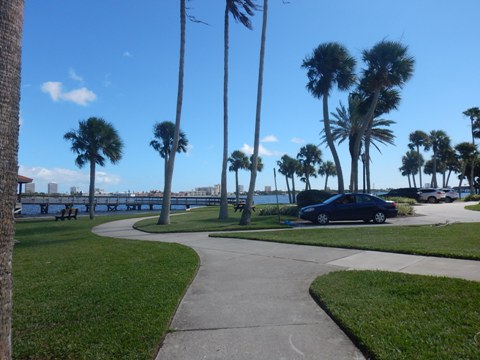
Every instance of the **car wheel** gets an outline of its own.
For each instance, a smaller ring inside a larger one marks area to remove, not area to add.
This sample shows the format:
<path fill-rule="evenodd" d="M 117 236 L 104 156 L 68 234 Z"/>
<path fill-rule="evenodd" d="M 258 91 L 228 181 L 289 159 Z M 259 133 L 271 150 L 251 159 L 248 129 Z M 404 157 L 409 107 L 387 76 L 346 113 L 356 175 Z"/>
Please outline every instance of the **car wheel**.
<path fill-rule="evenodd" d="M 446 203 L 450 203 L 454 201 L 453 200 L 451 197 L 446 197 L 445 200 Z"/>
<path fill-rule="evenodd" d="M 427 199 L 428 203 L 436 203 L 437 201 L 438 200 L 434 197 L 432 196 Z"/>
<path fill-rule="evenodd" d="M 374 223 L 379 224 L 384 223 L 386 221 L 386 217 L 384 213 L 380 211 L 378 211 L 374 213 L 373 218 Z"/>
<path fill-rule="evenodd" d="M 329 218 L 327 214 L 325 213 L 320 213 L 317 217 L 317 223 L 321 225 L 325 225 L 328 224 L 329 220 Z"/>

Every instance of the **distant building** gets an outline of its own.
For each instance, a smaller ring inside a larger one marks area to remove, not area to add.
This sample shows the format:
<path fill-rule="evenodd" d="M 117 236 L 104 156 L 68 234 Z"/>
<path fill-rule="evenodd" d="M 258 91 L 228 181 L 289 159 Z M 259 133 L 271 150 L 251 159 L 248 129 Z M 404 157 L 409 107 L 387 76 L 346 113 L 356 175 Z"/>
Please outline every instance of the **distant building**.
<path fill-rule="evenodd" d="M 271 186 L 265 186 L 265 190 L 263 191 L 267 192 L 271 192 L 272 190 Z"/>
<path fill-rule="evenodd" d="M 58 185 L 55 183 L 48 183 L 48 194 L 58 194 Z"/>
<path fill-rule="evenodd" d="M 194 193 L 200 194 L 198 195 L 191 195 L 194 196 L 210 196 L 214 194 L 215 189 L 212 187 L 199 187 L 194 190 Z"/>
<path fill-rule="evenodd" d="M 70 194 L 73 195 L 77 194 L 77 188 L 74 186 L 73 185 L 70 189 Z"/>
<path fill-rule="evenodd" d="M 28 183 L 26 184 L 25 185 L 25 193 L 31 194 L 35 193 L 35 184 L 33 183 Z"/>
<path fill-rule="evenodd" d="M 221 184 L 218 184 L 214 185 L 214 191 L 213 195 L 218 196 L 220 195 L 221 191 Z"/>
<path fill-rule="evenodd" d="M 238 192 L 240 193 L 244 193 L 244 185 L 238 185 Z"/>

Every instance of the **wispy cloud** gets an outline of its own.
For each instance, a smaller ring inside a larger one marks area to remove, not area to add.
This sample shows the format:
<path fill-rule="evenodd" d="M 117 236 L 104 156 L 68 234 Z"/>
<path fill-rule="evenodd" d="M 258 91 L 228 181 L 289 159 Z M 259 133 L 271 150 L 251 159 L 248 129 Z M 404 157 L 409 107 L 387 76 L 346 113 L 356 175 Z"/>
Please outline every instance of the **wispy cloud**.
<path fill-rule="evenodd" d="M 133 56 L 129 51 L 125 51 L 123 54 L 123 56 L 128 58 L 132 58 Z"/>
<path fill-rule="evenodd" d="M 79 82 L 82 83 L 84 82 L 84 80 L 82 76 L 78 75 L 74 69 L 72 68 L 70 68 L 69 71 L 69 78 Z"/>
<path fill-rule="evenodd" d="M 53 101 L 63 101 L 72 102 L 79 105 L 85 106 L 89 104 L 90 102 L 95 101 L 97 97 L 95 93 L 85 87 L 68 91 L 63 91 L 63 84 L 60 82 L 56 82 L 50 81 L 42 84 L 41 88 L 42 92 L 49 94 Z"/>
<path fill-rule="evenodd" d="M 305 140 L 297 137 L 295 137 L 291 139 L 291 143 L 292 142 L 296 144 L 304 144 L 305 142 Z"/>
<path fill-rule="evenodd" d="M 262 139 L 261 138 L 261 142 L 269 143 L 273 142 L 277 142 L 279 141 L 277 137 L 274 135 L 269 135 L 267 136 Z"/>

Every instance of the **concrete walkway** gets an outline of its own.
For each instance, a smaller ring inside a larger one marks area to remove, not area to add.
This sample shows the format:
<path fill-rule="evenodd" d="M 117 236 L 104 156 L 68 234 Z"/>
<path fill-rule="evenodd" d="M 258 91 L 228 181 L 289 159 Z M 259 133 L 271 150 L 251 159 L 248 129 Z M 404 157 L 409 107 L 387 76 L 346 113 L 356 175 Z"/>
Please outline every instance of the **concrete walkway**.
<path fill-rule="evenodd" d="M 100 235 L 131 239 L 182 243 L 192 248 L 199 254 L 201 261 L 199 272 L 184 297 L 171 324 L 172 333 L 168 334 L 156 360 L 225 359 L 233 360 L 360 359 L 364 358 L 361 353 L 338 327 L 311 298 L 308 291 L 311 282 L 319 275 L 341 269 L 381 269 L 408 273 L 451 276 L 480 281 L 480 262 L 342 249 L 313 247 L 232 239 L 209 238 L 207 233 L 183 234 L 147 234 L 133 230 L 132 225 L 139 219 L 132 219 L 109 223 L 94 228 L 94 232 Z M 428 214 L 421 218 L 422 223 L 428 220 L 433 224 L 441 222 L 437 217 Z M 439 206 L 432 211 L 452 204 L 438 204 L 425 207 Z"/>

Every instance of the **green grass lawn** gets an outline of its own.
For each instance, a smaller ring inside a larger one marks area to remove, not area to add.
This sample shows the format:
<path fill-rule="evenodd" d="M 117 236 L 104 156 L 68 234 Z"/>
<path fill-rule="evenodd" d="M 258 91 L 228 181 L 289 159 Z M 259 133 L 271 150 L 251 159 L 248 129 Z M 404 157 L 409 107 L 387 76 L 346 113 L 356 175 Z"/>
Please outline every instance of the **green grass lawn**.
<path fill-rule="evenodd" d="M 296 244 L 383 251 L 413 254 L 480 260 L 480 223 L 466 223 L 464 224 L 453 224 L 446 226 L 374 226 L 343 228 L 325 228 L 297 229 L 285 231 L 251 232 L 243 232 L 211 234 L 211 236 L 224 237 L 229 237 Z"/>
<path fill-rule="evenodd" d="M 430 359 L 434 360 L 469 359 L 480 359 L 480 283 L 470 281 L 375 271 L 343 271 L 330 273 L 316 279 L 310 290 L 315 299 L 335 320 L 364 352 L 375 359 L 395 360 L 400 359 Z"/>
<path fill-rule="evenodd" d="M 107 221 L 121 219 L 117 216 L 100 216 L 93 223 L 83 217 L 78 220 L 56 222 L 52 219 L 18 220 L 16 227 L 16 239 L 21 242 L 15 245 L 13 260 L 14 290 L 13 333 L 13 354 L 15 359 L 152 359 L 159 347 L 179 302 L 196 271 L 199 261 L 194 251 L 182 245 L 123 240 L 99 237 L 91 233 L 91 227 Z"/>
<path fill-rule="evenodd" d="M 219 231 L 252 230 L 278 228 L 287 228 L 283 221 L 288 219 L 291 220 L 295 218 L 281 215 L 279 223 L 277 215 L 259 216 L 259 211 L 267 205 L 256 205 L 256 211 L 252 213 L 251 224 L 247 226 L 238 225 L 242 214 L 239 212 L 234 212 L 233 207 L 229 205 L 229 218 L 225 220 L 218 220 L 219 210 L 219 206 L 211 206 L 199 208 L 195 208 L 190 211 L 178 213 L 170 217 L 170 225 L 157 225 L 158 217 L 141 221 L 135 224 L 135 228 L 142 231 L 154 233 L 175 232 L 188 232 Z"/>

